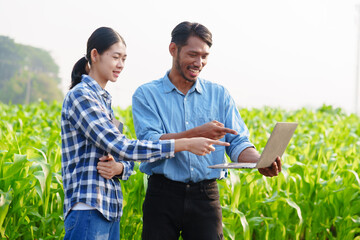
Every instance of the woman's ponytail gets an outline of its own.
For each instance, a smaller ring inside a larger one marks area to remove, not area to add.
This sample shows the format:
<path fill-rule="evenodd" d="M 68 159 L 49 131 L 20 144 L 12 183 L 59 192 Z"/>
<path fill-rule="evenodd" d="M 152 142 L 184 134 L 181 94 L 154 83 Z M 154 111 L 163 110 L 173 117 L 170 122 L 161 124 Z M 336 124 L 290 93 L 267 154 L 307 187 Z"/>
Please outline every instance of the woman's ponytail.
<path fill-rule="evenodd" d="M 80 60 L 76 62 L 73 68 L 71 75 L 72 82 L 70 88 L 71 89 L 81 82 L 82 76 L 84 74 L 89 74 L 89 66 L 91 67 L 91 54 L 92 49 L 96 49 L 100 55 L 114 44 L 118 42 L 122 42 L 126 46 L 124 39 L 117 32 L 110 28 L 106 27 L 100 27 L 94 31 L 88 40 L 87 45 L 87 52 L 86 57 L 81 58 Z"/>
<path fill-rule="evenodd" d="M 88 62 L 88 60 L 84 57 L 82 58 L 76 62 L 73 68 L 71 75 L 71 84 L 70 89 L 71 89 L 77 85 L 77 84 L 81 82 L 82 76 L 84 74 L 88 74 L 86 66 L 87 66 Z"/>

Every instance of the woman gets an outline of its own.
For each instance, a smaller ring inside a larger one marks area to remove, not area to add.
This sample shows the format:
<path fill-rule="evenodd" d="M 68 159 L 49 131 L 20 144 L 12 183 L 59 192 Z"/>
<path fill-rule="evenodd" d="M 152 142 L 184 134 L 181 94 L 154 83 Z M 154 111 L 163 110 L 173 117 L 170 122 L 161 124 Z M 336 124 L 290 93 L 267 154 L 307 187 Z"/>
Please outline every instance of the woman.
<path fill-rule="evenodd" d="M 154 161 L 173 157 L 175 152 L 188 151 L 198 155 L 205 155 L 215 150 L 213 144 L 228 146 L 228 143 L 202 138 L 195 138 L 159 141 L 153 142 L 148 141 L 130 140 L 120 133 L 114 124 L 114 114 L 111 108 L 111 96 L 105 89 L 107 82 L 115 82 L 123 69 L 126 58 L 126 45 L 124 39 L 116 32 L 110 28 L 102 27 L 95 30 L 88 40 L 86 56 L 78 61 L 74 66 L 72 74 L 72 84 L 64 100 L 61 117 L 62 153 L 62 169 L 63 185 L 65 194 L 64 205 L 65 229 L 66 233 L 64 239 L 120 239 L 120 220 L 122 205 L 122 196 L 119 179 L 127 179 L 131 174 L 133 167 L 133 161 Z M 113 167 L 113 172 L 107 175 L 100 169 L 97 173 L 97 165 L 99 161 L 108 161 Z"/>

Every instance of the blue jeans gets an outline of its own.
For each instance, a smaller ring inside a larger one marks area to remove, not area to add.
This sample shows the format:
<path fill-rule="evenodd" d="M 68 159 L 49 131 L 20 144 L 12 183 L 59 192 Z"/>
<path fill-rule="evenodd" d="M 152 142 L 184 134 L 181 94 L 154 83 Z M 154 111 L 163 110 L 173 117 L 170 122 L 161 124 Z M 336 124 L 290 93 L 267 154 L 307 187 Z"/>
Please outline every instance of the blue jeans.
<path fill-rule="evenodd" d="M 108 221 L 99 211 L 95 210 L 72 210 L 67 216 L 64 223 L 65 227 L 65 235 L 64 240 L 70 239 L 77 240 L 120 240 L 120 221 Z"/>

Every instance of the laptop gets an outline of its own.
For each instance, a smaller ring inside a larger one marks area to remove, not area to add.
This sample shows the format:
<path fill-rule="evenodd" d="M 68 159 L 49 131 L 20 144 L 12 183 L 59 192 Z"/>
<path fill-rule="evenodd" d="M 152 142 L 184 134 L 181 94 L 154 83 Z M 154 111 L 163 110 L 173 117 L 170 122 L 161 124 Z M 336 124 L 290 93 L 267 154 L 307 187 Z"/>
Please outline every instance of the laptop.
<path fill-rule="evenodd" d="M 249 169 L 256 168 L 265 168 L 270 166 L 275 161 L 277 156 L 282 156 L 292 137 L 298 124 L 294 122 L 277 122 L 267 142 L 258 162 L 256 163 L 244 163 L 246 162 L 239 163 L 235 162 L 219 164 L 215 165 L 208 166 L 208 168 L 217 169 L 226 169 L 230 168 L 234 169 L 251 168 Z"/>

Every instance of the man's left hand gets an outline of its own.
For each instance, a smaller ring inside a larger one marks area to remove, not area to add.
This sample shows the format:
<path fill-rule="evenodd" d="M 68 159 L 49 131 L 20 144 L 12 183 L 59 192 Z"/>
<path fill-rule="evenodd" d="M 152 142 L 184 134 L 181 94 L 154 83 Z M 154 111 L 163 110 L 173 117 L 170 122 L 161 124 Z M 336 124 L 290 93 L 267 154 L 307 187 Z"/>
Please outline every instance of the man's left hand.
<path fill-rule="evenodd" d="M 259 168 L 258 171 L 263 175 L 267 177 L 271 177 L 276 176 L 281 172 L 281 161 L 280 157 L 277 157 L 275 161 L 274 161 L 270 167 L 264 168 Z"/>
<path fill-rule="evenodd" d="M 115 161 L 112 155 L 109 154 L 109 155 L 104 156 L 99 159 L 100 160 L 97 165 L 97 169 L 99 174 L 103 177 L 107 179 L 110 179 L 117 175 L 120 175 L 123 171 L 124 167 L 122 163 L 118 162 Z"/>

